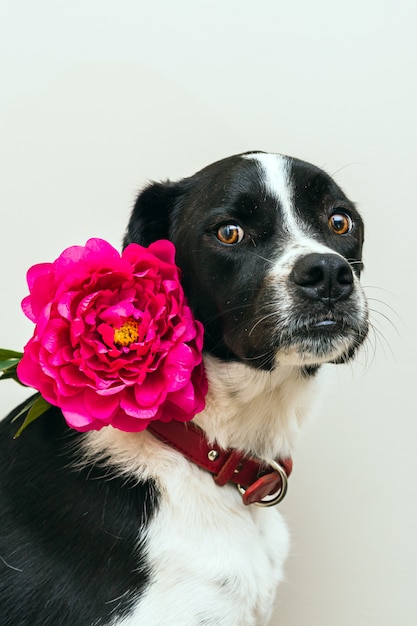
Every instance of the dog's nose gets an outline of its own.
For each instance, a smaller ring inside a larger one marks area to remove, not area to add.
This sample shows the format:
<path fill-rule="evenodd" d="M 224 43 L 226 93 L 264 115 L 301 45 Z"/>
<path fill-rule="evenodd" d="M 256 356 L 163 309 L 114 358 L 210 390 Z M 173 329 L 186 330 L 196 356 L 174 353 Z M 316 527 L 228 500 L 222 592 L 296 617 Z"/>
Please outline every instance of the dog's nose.
<path fill-rule="evenodd" d="M 341 257 L 334 254 L 327 254 L 311 253 L 300 258 L 295 264 L 291 276 L 294 283 L 302 290 L 303 294 L 313 300 L 332 301 L 337 301 L 347 299 L 353 291 L 353 274 L 350 266 L 346 260 Z"/>

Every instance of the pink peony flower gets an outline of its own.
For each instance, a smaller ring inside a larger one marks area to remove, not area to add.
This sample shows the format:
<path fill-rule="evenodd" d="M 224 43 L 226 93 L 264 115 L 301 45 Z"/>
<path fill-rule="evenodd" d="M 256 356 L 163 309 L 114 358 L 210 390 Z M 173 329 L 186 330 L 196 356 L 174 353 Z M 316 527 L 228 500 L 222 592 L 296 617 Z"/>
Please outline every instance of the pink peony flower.
<path fill-rule="evenodd" d="M 175 249 L 171 241 L 161 240 L 146 248 L 132 243 L 121 254 L 108 243 L 99 239 L 90 239 L 85 246 L 68 247 L 54 262 L 32 266 L 27 276 L 30 293 L 22 302 L 23 311 L 36 325 L 33 336 L 27 344 L 17 370 L 20 381 L 37 389 L 49 403 L 60 407 L 68 424 L 79 431 L 99 429 L 108 424 L 125 431 L 142 431 L 153 420 L 171 420 L 188 421 L 203 409 L 207 385 L 202 362 L 203 327 L 194 317 L 186 302 L 175 260 Z"/>

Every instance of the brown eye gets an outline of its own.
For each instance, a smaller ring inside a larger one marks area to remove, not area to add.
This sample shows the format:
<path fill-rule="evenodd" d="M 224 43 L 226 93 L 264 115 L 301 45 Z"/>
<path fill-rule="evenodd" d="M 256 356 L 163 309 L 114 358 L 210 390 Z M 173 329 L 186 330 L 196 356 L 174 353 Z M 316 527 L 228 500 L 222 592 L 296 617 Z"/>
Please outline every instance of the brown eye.
<path fill-rule="evenodd" d="M 244 231 L 239 225 L 235 224 L 226 224 L 219 227 L 216 234 L 219 241 L 225 244 L 230 245 L 239 243 L 243 240 L 244 236 Z"/>
<path fill-rule="evenodd" d="M 334 213 L 329 219 L 328 223 L 331 230 L 336 234 L 340 235 L 344 235 L 348 233 L 352 230 L 353 226 L 353 222 L 350 216 L 345 213 Z"/>

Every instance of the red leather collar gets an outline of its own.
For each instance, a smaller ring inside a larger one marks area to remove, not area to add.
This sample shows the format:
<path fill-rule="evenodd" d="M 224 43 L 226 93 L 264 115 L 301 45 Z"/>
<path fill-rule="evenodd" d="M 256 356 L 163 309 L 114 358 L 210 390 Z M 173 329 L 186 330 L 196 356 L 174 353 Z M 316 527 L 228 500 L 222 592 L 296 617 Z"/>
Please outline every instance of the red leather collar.
<path fill-rule="evenodd" d="M 147 428 L 156 438 L 175 449 L 191 461 L 213 474 L 213 478 L 217 485 L 222 486 L 229 482 L 236 483 L 241 494 L 244 504 L 248 505 L 254 503 L 264 506 L 270 506 L 276 504 L 284 498 L 287 488 L 287 478 L 292 470 L 292 458 L 264 462 L 256 458 L 247 456 L 243 453 L 235 449 L 224 450 L 215 444 L 209 444 L 203 431 L 191 422 L 185 423 L 176 421 L 166 422 L 154 421 Z"/>

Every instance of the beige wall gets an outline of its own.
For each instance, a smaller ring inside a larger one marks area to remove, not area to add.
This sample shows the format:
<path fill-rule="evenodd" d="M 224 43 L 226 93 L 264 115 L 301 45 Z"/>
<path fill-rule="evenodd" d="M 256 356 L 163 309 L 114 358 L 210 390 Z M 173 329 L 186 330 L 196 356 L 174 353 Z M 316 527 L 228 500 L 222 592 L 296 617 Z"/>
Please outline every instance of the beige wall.
<path fill-rule="evenodd" d="M 367 222 L 364 283 L 370 298 L 374 331 L 354 366 L 333 368 L 319 415 L 307 427 L 295 455 L 295 468 L 288 497 L 282 507 L 293 533 L 292 552 L 286 568 L 287 580 L 280 588 L 273 626 L 414 626 L 417 622 L 416 460 L 417 426 L 416 391 L 417 222 L 416 197 L 416 26 L 417 12 L 415 0 L 285 1 L 226 0 L 161 2 L 78 0 L 70 2 L 18 1 L 3 4 L 0 97 L 0 156 L 1 274 L 0 345 L 20 350 L 32 329 L 18 309 L 26 290 L 24 275 L 29 264 L 55 258 L 64 247 L 99 235 L 119 245 L 134 194 L 149 178 L 181 177 L 222 156 L 254 148 L 291 154 L 325 167 L 357 203 Z M 4 382 L 0 388 L 1 409 L 5 413 L 24 392 L 15 385 Z"/>

